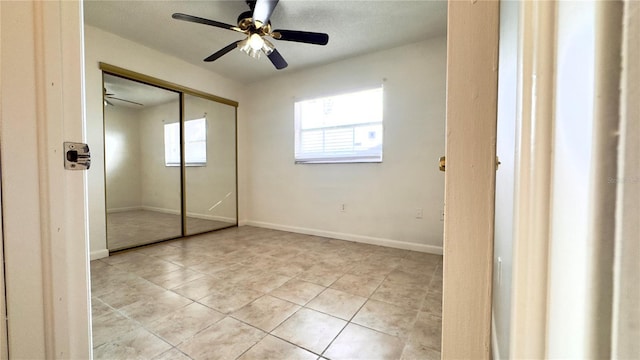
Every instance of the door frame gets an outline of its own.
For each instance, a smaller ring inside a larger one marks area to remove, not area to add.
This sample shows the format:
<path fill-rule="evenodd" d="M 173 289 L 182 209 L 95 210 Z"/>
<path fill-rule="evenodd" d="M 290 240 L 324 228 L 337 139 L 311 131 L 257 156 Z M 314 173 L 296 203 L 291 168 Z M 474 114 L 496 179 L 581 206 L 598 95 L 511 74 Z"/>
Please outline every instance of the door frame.
<path fill-rule="evenodd" d="M 618 154 L 618 170 L 617 174 L 618 184 L 616 197 L 617 203 L 616 213 L 617 219 L 616 228 L 613 285 L 611 346 L 611 357 L 620 359 L 637 357 L 640 352 L 640 345 L 637 340 L 640 336 L 640 329 L 637 325 L 640 321 L 640 264 L 637 260 L 637 255 L 640 251 L 640 244 L 638 240 L 640 211 L 638 204 L 640 199 L 640 146 L 637 140 L 640 133 L 640 125 L 638 121 L 640 110 L 637 101 L 640 95 L 640 3 L 634 1 L 624 0 L 622 51 L 622 68 L 620 102 L 621 106 L 620 147 Z"/>
<path fill-rule="evenodd" d="M 510 353 L 504 355 L 515 358 L 544 358 L 547 329 L 548 273 L 550 238 L 551 189 L 553 160 L 552 153 L 554 108 L 556 33 L 555 29 L 557 4 L 553 1 L 547 2 L 526 2 L 521 2 L 520 17 L 520 33 L 518 41 L 518 97 L 515 170 L 514 219 L 511 314 L 511 325 L 509 341 Z"/>
<path fill-rule="evenodd" d="M 2 175 L 0 170 L 0 314 L 6 314 L 6 292 L 5 288 L 4 259 L 4 250 L 2 207 Z M 0 359 L 4 360 L 9 358 L 8 345 L 7 321 L 0 316 Z M 2 17 L 2 6 L 0 6 L 0 20 Z M 0 101 L 0 114 L 2 113 L 2 101 Z M 0 40 L 2 37 L 2 29 L 0 26 Z M 0 169 L 2 169 L 1 158 L 0 160 Z M 2 74 L 1 65 L 0 67 L 0 75 Z M 1 125 L 2 116 L 0 115 L 0 123 Z M 0 49 L 0 54 L 3 52 Z"/>
<path fill-rule="evenodd" d="M 86 201 L 86 174 L 61 170 L 62 140 L 84 140 L 83 117 L 82 3 L 78 1 L 50 2 L 0 2 L 2 20 L 2 47 L 1 58 L 3 81 L 2 90 L 2 183 L 7 265 L 7 285 L 10 340 L 12 356 L 30 358 L 90 358 L 91 352 Z M 493 201 L 495 174 L 495 130 L 497 87 L 498 1 L 479 0 L 474 2 L 449 1 L 448 19 L 447 159 L 449 163 L 445 177 L 445 209 L 443 335 L 442 354 L 444 358 L 488 358 L 490 349 L 491 269 L 493 229 Z M 26 146 L 37 150 L 37 154 L 15 151 Z"/>
<path fill-rule="evenodd" d="M 3 247 L 4 249 L 2 222 L 2 206 L 1 183 L 1 173 L 0 175 L 0 314 L 7 314 L 6 313 L 6 296 L 5 285 L 4 262 L 4 254 Z M 0 315 L 0 360 L 9 359 L 8 345 L 7 322 L 5 316 Z"/>

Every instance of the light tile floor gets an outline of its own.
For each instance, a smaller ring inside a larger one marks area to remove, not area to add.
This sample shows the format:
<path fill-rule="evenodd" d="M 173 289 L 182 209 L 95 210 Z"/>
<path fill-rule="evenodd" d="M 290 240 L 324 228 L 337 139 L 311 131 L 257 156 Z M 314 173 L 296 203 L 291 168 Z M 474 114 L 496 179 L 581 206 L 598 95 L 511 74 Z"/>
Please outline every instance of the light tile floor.
<path fill-rule="evenodd" d="M 245 226 L 149 246 L 117 254 L 91 263 L 94 357 L 98 359 L 380 359 L 440 359 L 442 256 Z"/>

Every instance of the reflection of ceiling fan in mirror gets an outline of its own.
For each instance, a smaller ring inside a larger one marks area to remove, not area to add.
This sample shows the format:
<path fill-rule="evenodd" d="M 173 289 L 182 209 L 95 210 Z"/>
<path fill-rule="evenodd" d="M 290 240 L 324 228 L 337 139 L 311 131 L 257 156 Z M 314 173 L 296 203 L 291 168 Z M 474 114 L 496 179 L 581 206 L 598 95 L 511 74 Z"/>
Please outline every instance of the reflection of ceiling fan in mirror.
<path fill-rule="evenodd" d="M 132 104 L 140 106 L 144 106 L 143 104 L 136 102 L 116 97 L 115 94 L 109 93 L 106 88 L 103 88 L 104 107 L 105 106 L 115 106 L 113 102 L 109 101 L 111 100 L 115 100 Z"/>
<path fill-rule="evenodd" d="M 175 19 L 197 23 L 234 31 L 244 34 L 246 38 L 232 43 L 203 60 L 207 62 L 212 62 L 236 48 L 255 58 L 259 58 L 261 53 L 264 53 L 278 70 L 286 68 L 288 64 L 270 41 L 264 38 L 268 36 L 276 40 L 298 42 L 319 45 L 326 45 L 329 38 L 328 34 L 293 30 L 272 30 L 270 18 L 279 0 L 246 0 L 251 10 L 241 13 L 237 20 L 237 26 L 181 13 L 175 13 L 171 16 Z"/>

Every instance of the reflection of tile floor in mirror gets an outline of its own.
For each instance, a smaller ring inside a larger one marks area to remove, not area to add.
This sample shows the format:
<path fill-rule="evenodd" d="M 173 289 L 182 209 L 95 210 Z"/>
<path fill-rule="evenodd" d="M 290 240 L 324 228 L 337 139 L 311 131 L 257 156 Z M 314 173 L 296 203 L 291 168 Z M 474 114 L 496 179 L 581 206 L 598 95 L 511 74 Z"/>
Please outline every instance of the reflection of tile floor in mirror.
<path fill-rule="evenodd" d="M 181 236 L 181 217 L 177 215 L 145 210 L 134 210 L 130 211 L 107 213 L 107 223 L 108 249 L 112 251 L 150 243 L 160 240 L 174 238 Z M 188 234 L 199 233 L 223 228 L 235 225 L 236 224 L 226 222 L 187 217 L 187 226 Z"/>
<path fill-rule="evenodd" d="M 323 359 L 440 359 L 442 260 L 441 256 L 251 227 L 240 227 L 145 247 L 114 255 L 91 263 L 94 356 L 98 359 Z"/>

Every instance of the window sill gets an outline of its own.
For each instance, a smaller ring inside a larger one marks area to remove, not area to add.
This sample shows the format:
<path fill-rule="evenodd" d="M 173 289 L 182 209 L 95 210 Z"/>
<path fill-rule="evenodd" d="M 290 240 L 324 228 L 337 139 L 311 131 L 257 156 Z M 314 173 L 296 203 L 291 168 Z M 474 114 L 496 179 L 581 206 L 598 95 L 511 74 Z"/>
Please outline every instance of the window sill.
<path fill-rule="evenodd" d="M 345 164 L 366 163 L 383 163 L 382 159 L 358 159 L 356 160 L 295 160 L 295 164 Z"/>
<path fill-rule="evenodd" d="M 186 167 L 206 167 L 206 163 L 188 163 L 187 162 Z M 173 163 L 169 164 L 165 164 L 166 167 L 179 167 L 182 165 L 180 164 Z"/>

